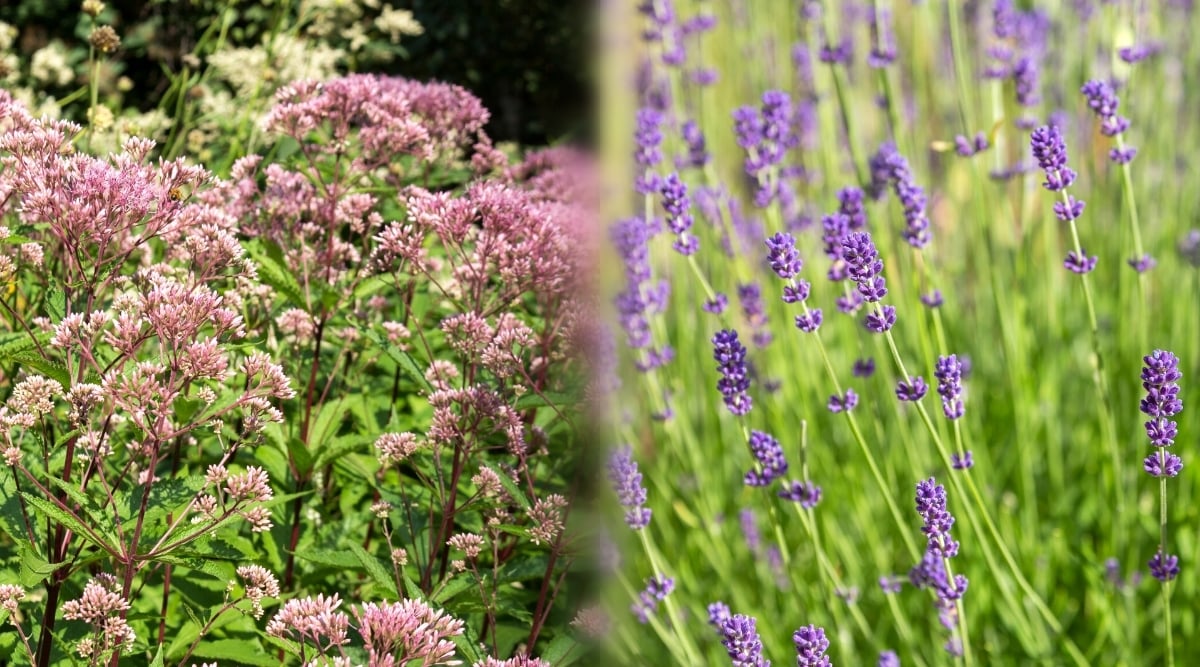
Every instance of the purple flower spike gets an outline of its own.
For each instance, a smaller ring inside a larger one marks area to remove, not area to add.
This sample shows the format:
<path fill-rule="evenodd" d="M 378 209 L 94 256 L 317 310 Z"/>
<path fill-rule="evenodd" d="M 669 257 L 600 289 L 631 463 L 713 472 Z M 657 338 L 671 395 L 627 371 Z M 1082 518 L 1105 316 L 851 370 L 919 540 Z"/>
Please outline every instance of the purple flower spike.
<path fill-rule="evenodd" d="M 677 237 L 673 247 L 679 253 L 686 256 L 694 254 L 698 248 L 698 239 L 689 232 L 694 222 L 690 209 L 691 206 L 687 188 L 676 172 L 665 177 L 661 185 L 662 203 L 664 210 L 667 214 L 667 226 Z"/>
<path fill-rule="evenodd" d="M 1057 218 L 1065 223 L 1079 218 L 1084 210 L 1085 206 L 1084 202 L 1076 199 L 1069 194 L 1065 197 L 1066 201 L 1058 201 L 1054 203 L 1053 209 Z"/>
<path fill-rule="evenodd" d="M 763 646 L 756 628 L 756 620 L 748 616 L 738 614 L 723 620 L 719 627 L 722 638 L 722 644 L 725 648 L 732 662 L 733 667 L 770 667 L 770 662 L 762 657 Z"/>
<path fill-rule="evenodd" d="M 1085 251 L 1078 253 L 1074 251 L 1069 251 L 1064 261 L 1064 267 L 1074 273 L 1082 275 L 1089 273 L 1095 269 L 1098 259 L 1096 256 L 1088 256 Z"/>
<path fill-rule="evenodd" d="M 823 628 L 813 625 L 809 625 L 797 629 L 792 636 L 797 653 L 797 667 L 831 667 L 831 661 L 825 654 L 830 644 Z"/>
<path fill-rule="evenodd" d="M 1153 477 L 1175 477 L 1182 469 L 1182 459 L 1166 450 L 1173 445 L 1178 432 L 1177 423 L 1171 418 L 1182 411 L 1183 405 L 1179 395 L 1180 389 L 1177 381 L 1183 377 L 1179 369 L 1179 360 L 1174 354 L 1163 350 L 1156 350 L 1145 358 L 1141 378 L 1146 395 L 1141 401 L 1139 410 L 1151 418 L 1144 426 L 1151 445 L 1158 450 L 1144 460 L 1144 470 Z"/>
<path fill-rule="evenodd" d="M 1053 125 L 1036 128 L 1032 133 L 1031 142 L 1032 153 L 1040 168 L 1045 172 L 1046 180 L 1042 185 L 1048 190 L 1058 192 L 1071 185 L 1077 174 L 1067 166 L 1066 145 L 1059 128 Z"/>
<path fill-rule="evenodd" d="M 858 403 L 858 395 L 851 389 L 847 389 L 844 397 L 835 394 L 830 397 L 827 406 L 830 412 L 835 413 L 844 412 L 848 412 L 854 409 Z"/>
<path fill-rule="evenodd" d="M 874 374 L 875 370 L 875 361 L 871 358 L 864 358 L 855 360 L 852 373 L 855 377 L 868 378 Z"/>
<path fill-rule="evenodd" d="M 846 263 L 849 276 L 857 283 L 859 293 L 869 302 L 877 302 L 887 294 L 886 283 L 882 277 L 883 263 L 869 233 L 859 232 L 847 235 L 841 246 L 841 257 Z"/>
<path fill-rule="evenodd" d="M 957 602 L 965 593 L 969 581 L 962 574 L 951 577 L 947 567 L 948 561 L 958 553 L 960 544 L 952 538 L 950 531 L 955 521 L 948 510 L 945 488 L 931 478 L 917 483 L 916 489 L 916 508 L 924 523 L 922 530 L 928 540 L 925 553 L 921 561 L 910 571 L 909 579 L 917 588 L 931 588 L 936 594 L 936 607 L 942 622 L 954 634 L 958 625 Z M 953 654 L 959 637 L 953 634 L 946 649 Z"/>
<path fill-rule="evenodd" d="M 709 623 L 719 630 L 723 622 L 731 617 L 731 611 L 728 605 L 720 601 L 709 604 L 707 608 Z"/>
<path fill-rule="evenodd" d="M 718 315 L 722 314 L 726 309 L 728 305 L 728 297 L 723 293 L 716 293 L 713 299 L 708 300 L 702 305 L 702 309 L 706 312 Z"/>
<path fill-rule="evenodd" d="M 793 480 L 784 484 L 782 489 L 778 492 L 778 496 L 783 499 L 799 503 L 803 509 L 810 509 L 816 506 L 820 501 L 822 494 L 821 487 L 810 481 L 806 481 L 802 482 Z"/>
<path fill-rule="evenodd" d="M 813 333 L 817 331 L 822 324 L 823 318 L 822 311 L 818 308 L 814 308 L 805 313 L 795 317 L 795 326 L 804 333 Z"/>
<path fill-rule="evenodd" d="M 1160 549 L 1148 563 L 1151 574 L 1156 579 L 1164 583 L 1175 579 L 1179 573 L 1178 560 L 1177 556 L 1165 554 Z"/>
<path fill-rule="evenodd" d="M 651 509 L 644 507 L 647 500 L 647 492 L 642 482 L 642 476 L 636 463 L 633 459 L 631 447 L 624 447 L 614 452 L 608 463 L 608 475 L 620 504 L 626 508 L 625 521 L 630 528 L 638 530 L 647 526 L 651 518 Z"/>
<path fill-rule="evenodd" d="M 768 249 L 768 261 L 772 270 L 781 278 L 789 280 L 795 277 L 800 271 L 803 264 L 795 247 L 795 239 L 791 234 L 780 232 L 768 238 L 765 242 Z"/>
<path fill-rule="evenodd" d="M 752 454 L 761 467 L 761 470 L 752 470 L 747 472 L 744 477 L 744 483 L 748 486 L 760 487 L 770 485 L 773 481 L 786 474 L 788 469 L 788 464 L 781 446 L 777 439 L 766 433 L 755 430 L 750 435 L 749 446 Z"/>
<path fill-rule="evenodd" d="M 658 603 L 666 598 L 674 590 L 674 579 L 669 577 L 652 576 L 647 579 L 646 588 L 639 594 L 639 598 L 631 606 L 631 610 L 640 622 L 644 624 L 649 622 L 649 618 L 657 611 Z"/>
<path fill-rule="evenodd" d="M 866 315 L 864 323 L 866 328 L 874 333 L 884 333 L 891 330 L 895 324 L 896 320 L 896 312 L 894 307 L 890 305 L 884 305 L 876 312 L 870 312 Z"/>
<path fill-rule="evenodd" d="M 724 402 L 732 414 L 739 416 L 747 414 L 752 409 L 752 401 L 747 393 L 750 383 L 746 358 L 747 350 L 741 343 L 735 330 L 723 330 L 715 334 L 712 340 L 714 348 L 713 356 L 718 365 L 721 377 L 716 386 L 724 398 Z"/>
<path fill-rule="evenodd" d="M 966 470 L 974 467 L 973 453 L 968 449 L 961 456 L 957 453 L 951 453 L 951 465 L 953 469 L 960 470 Z"/>
<path fill-rule="evenodd" d="M 1130 267 L 1134 269 L 1138 273 L 1145 273 L 1156 266 L 1156 261 L 1150 254 L 1145 254 L 1139 258 L 1132 258 L 1127 261 Z"/>
<path fill-rule="evenodd" d="M 664 138 L 660 127 L 663 121 L 663 115 L 658 111 L 651 108 L 643 108 L 638 111 L 635 132 L 636 149 L 634 155 L 635 162 L 640 168 L 641 173 L 635 184 L 635 188 L 639 194 L 652 194 L 659 188 L 660 177 L 651 170 L 662 161 L 661 144 Z"/>
<path fill-rule="evenodd" d="M 922 377 L 918 376 L 914 376 L 911 381 L 901 380 L 898 383 L 895 392 L 899 400 L 905 402 L 916 402 L 922 399 L 926 394 L 928 390 L 928 386 Z"/>
<path fill-rule="evenodd" d="M 963 366 L 956 355 L 952 354 L 948 356 L 940 356 L 935 367 L 934 375 L 938 382 L 937 390 L 942 399 L 943 410 L 947 419 L 953 420 L 961 418 L 966 413 L 962 397 L 962 386 Z"/>
<path fill-rule="evenodd" d="M 690 167 L 700 169 L 710 162 L 710 154 L 707 148 L 705 137 L 697 122 L 692 119 L 684 123 L 681 129 L 681 134 L 688 151 L 686 157 L 676 162 L 681 167 Z"/>

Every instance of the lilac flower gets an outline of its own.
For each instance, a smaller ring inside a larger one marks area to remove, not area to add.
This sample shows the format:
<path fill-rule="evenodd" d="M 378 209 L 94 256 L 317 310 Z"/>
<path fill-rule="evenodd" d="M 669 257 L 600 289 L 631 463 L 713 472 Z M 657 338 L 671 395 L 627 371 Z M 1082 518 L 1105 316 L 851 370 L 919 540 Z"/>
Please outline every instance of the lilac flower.
<path fill-rule="evenodd" d="M 746 348 L 740 343 L 736 330 L 721 330 L 713 337 L 714 359 L 717 363 L 721 378 L 716 385 L 724 398 L 725 403 L 731 413 L 738 416 L 747 414 L 752 409 L 752 401 L 747 392 L 749 388 L 749 373 L 746 362 Z"/>
<path fill-rule="evenodd" d="M 851 65 L 853 58 L 853 48 L 852 44 L 848 38 L 844 38 L 842 41 L 835 45 L 828 43 L 823 43 L 818 52 L 818 59 L 823 63 L 831 65 L 841 64 L 847 66 Z"/>
<path fill-rule="evenodd" d="M 745 172 L 756 181 L 757 187 L 754 198 L 756 206 L 765 209 L 776 197 L 785 194 L 781 173 L 772 174 L 782 163 L 787 151 L 797 145 L 798 138 L 792 126 L 794 116 L 790 97 L 782 91 L 769 90 L 763 93 L 759 110 L 749 107 L 741 107 L 734 112 L 734 128 L 738 143 L 747 153 L 744 163 Z"/>
<path fill-rule="evenodd" d="M 900 667 L 901 663 L 896 653 L 892 651 L 888 650 L 880 653 L 877 664 L 877 667 Z"/>
<path fill-rule="evenodd" d="M 942 399 L 943 411 L 947 419 L 953 420 L 961 418 L 966 413 L 962 397 L 962 383 L 963 367 L 956 355 L 952 354 L 948 356 L 939 356 L 935 369 L 934 375 L 938 382 L 937 390 Z"/>
<path fill-rule="evenodd" d="M 1171 418 L 1182 410 L 1178 381 L 1181 377 L 1178 358 L 1168 351 L 1156 350 L 1144 358 L 1144 366 L 1141 377 L 1146 396 L 1141 401 L 1139 410 L 1151 418 L 1144 426 L 1151 445 L 1157 449 L 1143 461 L 1147 473 L 1155 477 L 1176 477 L 1182 467 L 1182 459 L 1166 450 L 1173 445 L 1178 432 L 1177 424 Z"/>
<path fill-rule="evenodd" d="M 634 159 L 639 168 L 639 174 L 635 182 L 635 190 L 641 194 L 652 194 L 660 187 L 660 177 L 652 171 L 662 160 L 661 144 L 664 138 L 660 127 L 664 119 L 662 113 L 652 108 L 641 108 L 637 114 L 635 136 L 636 145 Z"/>
<path fill-rule="evenodd" d="M 921 400 L 927 393 L 928 387 L 923 378 L 919 376 L 913 376 L 911 380 L 900 380 L 896 387 L 895 392 L 899 400 L 903 402 L 916 402 Z"/>
<path fill-rule="evenodd" d="M 897 576 L 881 576 L 878 582 L 882 592 L 885 594 L 892 594 L 899 593 L 902 589 L 904 578 Z"/>
<path fill-rule="evenodd" d="M 797 667 L 831 667 L 831 661 L 825 654 L 829 646 L 829 642 L 825 635 L 824 629 L 814 625 L 809 625 L 800 628 L 794 632 L 793 639 L 797 654 Z"/>
<path fill-rule="evenodd" d="M 984 132 L 978 131 L 972 139 L 962 135 L 957 135 L 955 139 L 955 149 L 957 154 L 962 157 L 970 157 L 979 153 L 987 149 L 990 145 L 987 136 Z"/>
<path fill-rule="evenodd" d="M 648 317 L 650 304 L 645 292 L 651 277 L 648 245 L 649 231 L 644 221 L 639 218 L 628 218 L 614 225 L 611 232 L 611 240 L 624 266 L 625 288 L 614 298 L 619 321 L 625 333 L 627 345 L 632 349 L 642 349 L 651 345 L 651 332 Z"/>
<path fill-rule="evenodd" d="M 870 303 L 878 302 L 887 294 L 886 283 L 882 275 L 883 263 L 869 233 L 860 232 L 847 235 L 841 245 L 841 257 L 846 263 L 849 277 L 856 282 L 860 294 Z"/>
<path fill-rule="evenodd" d="M 805 509 L 810 509 L 816 506 L 820 501 L 822 494 L 821 487 L 810 481 L 801 481 L 793 480 L 788 482 L 784 483 L 783 488 L 778 492 L 778 496 L 783 499 L 798 503 Z"/>
<path fill-rule="evenodd" d="M 949 653 L 960 655 L 961 647 L 955 634 L 959 621 L 957 603 L 963 596 L 968 584 L 966 577 L 960 574 L 952 577 L 948 570 L 948 562 L 958 553 L 959 543 L 952 538 L 950 531 L 954 523 L 954 518 L 947 509 L 945 488 L 932 478 L 917 483 L 916 491 L 916 508 L 924 522 L 922 529 L 928 540 L 926 550 L 921 562 L 910 571 L 910 580 L 917 588 L 931 588 L 937 596 L 936 604 L 941 622 L 951 631 L 952 636 L 946 647 Z"/>
<path fill-rule="evenodd" d="M 850 186 L 838 191 L 837 196 L 839 203 L 839 213 L 847 217 L 847 231 L 865 231 L 867 222 L 864 201 L 864 193 L 861 188 Z"/>
<path fill-rule="evenodd" d="M 1137 273 L 1145 273 L 1156 266 L 1156 261 L 1150 254 L 1144 254 L 1139 258 L 1132 258 L 1126 261 L 1130 267 L 1134 269 Z"/>
<path fill-rule="evenodd" d="M 854 409 L 858 403 L 858 395 L 851 389 L 847 389 L 844 396 L 840 396 L 836 394 L 829 397 L 827 408 L 831 413 L 848 412 Z"/>
<path fill-rule="evenodd" d="M 801 331 L 805 333 L 813 333 L 817 331 L 823 322 L 823 314 L 821 309 L 817 308 L 813 308 L 802 314 L 795 317 L 795 326 Z"/>
<path fill-rule="evenodd" d="M 769 485 L 775 480 L 787 473 L 788 465 L 782 448 L 778 440 L 766 433 L 752 429 L 748 445 L 752 454 L 762 469 L 748 471 L 744 477 L 744 483 L 748 486 L 760 487 Z"/>
<path fill-rule="evenodd" d="M 631 606 L 631 610 L 640 623 L 644 624 L 649 622 L 649 617 L 657 611 L 658 603 L 663 600 L 673 591 L 675 582 L 673 578 L 655 575 L 648 578 L 645 589 L 639 594 L 639 598 Z"/>
<path fill-rule="evenodd" d="M 689 231 L 694 222 L 690 209 L 690 201 L 688 197 L 686 186 L 679 177 L 677 173 L 672 173 L 663 180 L 661 187 L 662 201 L 663 208 L 667 215 L 667 227 L 678 237 L 672 246 L 676 251 L 685 256 L 693 255 L 698 249 L 698 239 Z"/>
<path fill-rule="evenodd" d="M 756 620 L 748 616 L 738 614 L 722 620 L 719 627 L 722 637 L 722 644 L 725 648 L 732 662 L 733 667 L 770 667 L 770 661 L 763 658 L 762 654 L 763 648 L 762 643 L 756 628 Z"/>
<path fill-rule="evenodd" d="M 627 508 L 624 520 L 631 529 L 638 530 L 647 526 L 651 518 L 651 509 L 644 506 L 647 500 L 647 492 L 642 482 L 642 476 L 633 457 L 631 448 L 627 446 L 614 452 L 608 463 L 608 476 L 621 505 Z"/>

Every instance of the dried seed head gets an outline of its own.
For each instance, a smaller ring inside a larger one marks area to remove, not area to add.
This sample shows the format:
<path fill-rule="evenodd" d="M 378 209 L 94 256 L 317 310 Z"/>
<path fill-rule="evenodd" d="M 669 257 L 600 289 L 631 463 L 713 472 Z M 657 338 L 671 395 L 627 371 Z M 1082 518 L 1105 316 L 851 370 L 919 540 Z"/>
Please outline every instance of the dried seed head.
<path fill-rule="evenodd" d="M 99 26 L 93 30 L 89 36 L 89 42 L 94 48 L 103 53 L 109 54 L 115 52 L 120 45 L 120 38 L 111 26 Z"/>

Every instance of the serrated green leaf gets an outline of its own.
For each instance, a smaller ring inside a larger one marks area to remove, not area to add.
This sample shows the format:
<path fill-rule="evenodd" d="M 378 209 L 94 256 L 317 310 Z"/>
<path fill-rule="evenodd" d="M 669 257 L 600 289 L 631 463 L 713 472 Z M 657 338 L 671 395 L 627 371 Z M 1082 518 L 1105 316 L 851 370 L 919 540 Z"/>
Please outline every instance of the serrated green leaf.
<path fill-rule="evenodd" d="M 298 474 L 303 478 L 311 471 L 314 458 L 308 447 L 297 436 L 288 440 L 288 451 L 289 457 Z"/>
<path fill-rule="evenodd" d="M 308 304 L 303 291 L 293 274 L 287 267 L 282 252 L 276 244 L 260 239 L 256 239 L 244 245 L 248 254 L 258 266 L 258 275 L 261 280 L 283 295 L 292 305 L 307 310 Z"/>
<path fill-rule="evenodd" d="M 43 499 L 28 493 L 22 492 L 21 496 L 25 499 L 26 505 L 32 510 L 43 516 L 61 524 L 73 532 L 78 537 L 92 543 L 110 553 L 118 553 L 118 549 L 113 545 L 103 543 L 80 521 L 78 517 Z"/>
<path fill-rule="evenodd" d="M 374 581 L 398 599 L 399 595 L 393 575 L 380 562 L 377 558 L 368 552 L 358 544 L 351 544 L 350 547 L 352 552 Z"/>
<path fill-rule="evenodd" d="M 66 316 L 66 296 L 64 291 L 58 286 L 52 286 L 47 293 L 45 302 L 47 313 L 54 322 L 60 321 Z"/>
<path fill-rule="evenodd" d="M 0 482 L 0 529 L 17 544 L 27 543 L 28 536 L 25 524 L 25 519 L 21 509 L 20 500 L 17 494 L 15 481 L 10 471 Z"/>
<path fill-rule="evenodd" d="M 532 506 L 530 502 L 523 492 L 518 486 L 509 476 L 502 471 L 493 469 L 499 479 L 500 483 L 513 499 L 517 501 L 524 509 L 529 510 Z"/>
<path fill-rule="evenodd" d="M 361 564 L 360 559 L 354 554 L 345 551 L 322 549 L 299 551 L 295 554 L 297 558 L 322 565 L 349 570 L 358 570 Z"/>
<path fill-rule="evenodd" d="M 20 548 L 20 573 L 19 577 L 21 585 L 27 588 L 32 588 L 38 585 L 56 571 L 68 563 L 51 564 L 31 548 L 23 545 Z"/>
<path fill-rule="evenodd" d="M 155 656 L 151 662 L 149 667 L 165 667 L 164 658 L 164 654 L 163 645 L 159 643 Z"/>
<path fill-rule="evenodd" d="M 474 588 L 476 584 L 472 577 L 465 574 L 460 575 L 449 579 L 442 587 L 435 591 L 431 598 L 435 603 L 442 604 L 465 591 Z"/>
<path fill-rule="evenodd" d="M 545 573 L 549 560 L 547 556 L 542 556 L 529 557 L 511 561 L 503 565 L 498 574 L 498 582 L 507 583 L 517 581 L 524 581 L 542 577 Z"/>
<path fill-rule="evenodd" d="M 200 642 L 193 654 L 195 657 L 212 659 L 220 661 L 231 661 L 235 663 L 267 667 L 277 667 L 279 663 L 275 656 L 269 654 L 256 639 L 218 639 L 216 640 L 207 640 Z"/>
<path fill-rule="evenodd" d="M 314 462 L 314 468 L 320 468 L 347 453 L 363 448 L 371 443 L 373 439 L 368 436 L 355 434 L 336 438 L 328 445 L 321 448 Z"/>
<path fill-rule="evenodd" d="M 423 372 L 412 355 L 396 346 L 385 341 L 377 332 L 368 330 L 365 336 L 384 349 L 388 355 L 406 375 L 426 391 L 432 391 L 432 386 L 425 377 Z"/>
<path fill-rule="evenodd" d="M 15 359 L 19 354 L 28 353 L 36 348 L 38 344 L 43 344 L 49 341 L 49 334 L 41 333 L 32 336 L 24 332 L 9 332 L 0 337 L 0 360 L 6 361 Z"/>
<path fill-rule="evenodd" d="M 71 386 L 70 374 L 64 365 L 44 359 L 33 352 L 27 350 L 12 356 L 11 360 L 26 368 L 32 369 L 50 379 L 54 380 L 65 388 Z"/>
<path fill-rule="evenodd" d="M 579 401 L 578 396 L 569 393 L 561 392 L 542 392 L 541 395 L 534 393 L 527 393 L 516 400 L 513 407 L 517 410 L 523 410 L 545 406 L 568 407 Z"/>
<path fill-rule="evenodd" d="M 49 477 L 50 483 L 68 496 L 73 503 L 84 512 L 91 526 L 95 528 L 109 543 L 114 545 L 118 544 L 117 533 L 112 520 L 102 507 L 93 499 L 81 491 L 73 485 L 55 477 Z"/>
<path fill-rule="evenodd" d="M 151 491 L 146 516 L 148 520 L 174 512 L 189 503 L 205 485 L 205 478 L 198 475 L 165 479 L 156 481 Z M 140 487 L 134 492 L 135 496 L 140 497 Z"/>

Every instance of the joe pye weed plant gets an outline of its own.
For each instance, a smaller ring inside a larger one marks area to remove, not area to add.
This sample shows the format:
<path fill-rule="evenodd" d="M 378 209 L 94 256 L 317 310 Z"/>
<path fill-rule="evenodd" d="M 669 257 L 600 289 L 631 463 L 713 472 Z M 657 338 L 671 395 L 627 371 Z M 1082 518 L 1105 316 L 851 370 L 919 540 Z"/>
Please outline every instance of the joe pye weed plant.
<path fill-rule="evenodd" d="M 1196 580 L 1187 573 L 1196 556 L 1194 490 L 1185 452 L 1198 427 L 1186 406 L 1190 374 L 1200 368 L 1197 195 L 1193 192 L 1195 127 L 1183 122 L 1199 57 L 1189 35 L 1199 19 L 1190 3 L 894 2 L 693 2 L 654 0 L 612 9 L 613 41 L 635 56 L 612 81 L 612 157 L 633 185 L 610 234 L 623 270 L 614 303 L 626 384 L 613 398 L 618 405 L 610 477 L 629 529 L 612 531 L 625 557 L 614 573 L 614 659 L 635 663 L 764 665 L 796 658 L 798 664 L 1187 664 L 1194 660 Z"/>
<path fill-rule="evenodd" d="M 601 627 L 598 611 L 583 608 L 585 588 L 572 573 L 581 549 L 573 525 L 573 502 L 583 490 L 577 464 L 584 452 L 573 411 L 586 377 L 575 350 L 592 335 L 585 276 L 591 247 L 587 159 L 561 147 L 510 160 L 483 132 L 489 112 L 462 87 L 375 75 L 350 75 L 323 81 L 282 81 L 255 133 L 261 152 L 237 155 L 219 175 L 182 157 L 165 159 L 155 141 L 131 136 L 112 152 L 94 139 L 96 127 L 38 117 L 0 90 L 0 307 L 4 323 L 0 341 L 0 457 L 0 602 L 5 624 L 0 649 L 18 664 L 109 664 L 568 665 L 583 654 L 577 639 Z"/>

